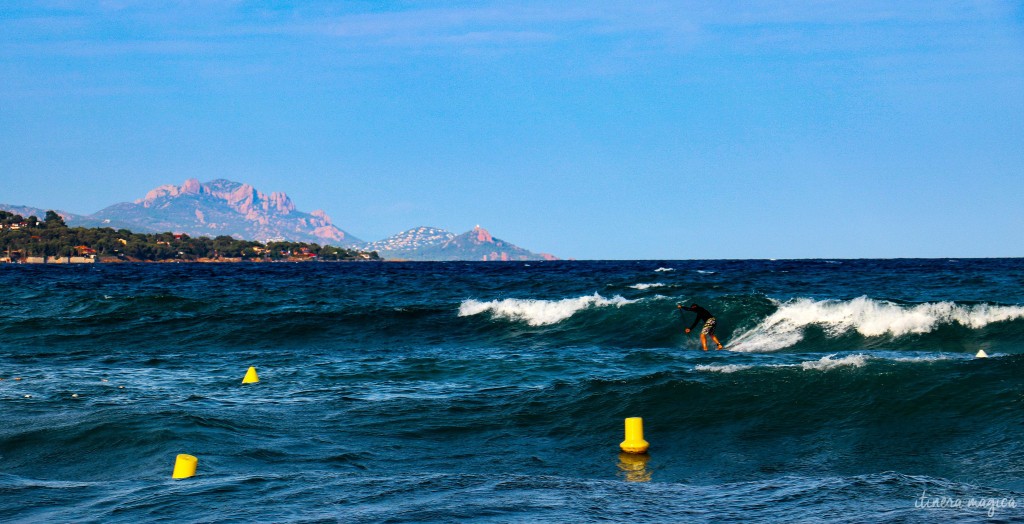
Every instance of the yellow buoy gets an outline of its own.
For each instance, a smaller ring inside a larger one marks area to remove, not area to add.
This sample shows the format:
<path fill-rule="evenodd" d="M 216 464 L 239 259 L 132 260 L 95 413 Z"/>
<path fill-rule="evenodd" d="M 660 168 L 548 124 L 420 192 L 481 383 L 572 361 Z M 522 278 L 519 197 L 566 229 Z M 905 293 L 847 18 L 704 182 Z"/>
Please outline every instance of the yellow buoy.
<path fill-rule="evenodd" d="M 250 366 L 242 382 L 243 384 L 248 383 L 255 383 L 259 382 L 259 380 L 255 367 Z"/>
<path fill-rule="evenodd" d="M 646 453 L 650 444 L 644 439 L 643 430 L 643 419 L 639 417 L 625 418 L 625 439 L 620 445 L 621 450 L 628 453 Z"/>
<path fill-rule="evenodd" d="M 987 353 L 983 350 L 979 350 L 977 354 L 976 353 L 976 358 L 986 358 L 988 357 Z"/>
<path fill-rule="evenodd" d="M 171 478 L 178 479 L 188 478 L 194 476 L 197 468 L 197 457 L 186 454 L 178 454 L 176 460 Z"/>

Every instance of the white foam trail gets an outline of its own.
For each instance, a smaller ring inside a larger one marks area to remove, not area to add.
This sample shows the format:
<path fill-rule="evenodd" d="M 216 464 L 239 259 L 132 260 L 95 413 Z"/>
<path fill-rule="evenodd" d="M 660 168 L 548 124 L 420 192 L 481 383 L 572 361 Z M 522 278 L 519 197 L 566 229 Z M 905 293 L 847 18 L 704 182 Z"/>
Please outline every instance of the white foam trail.
<path fill-rule="evenodd" d="M 833 358 L 837 355 L 833 354 L 822 357 L 822 358 L 816 361 L 805 361 L 800 364 L 801 369 L 806 370 L 819 370 L 824 371 L 833 369 L 844 366 L 861 367 L 866 363 L 868 356 L 861 354 L 851 355 L 837 359 Z"/>
<path fill-rule="evenodd" d="M 636 300 L 629 300 L 617 295 L 610 299 L 605 298 L 596 293 L 594 295 L 558 300 L 518 299 L 508 299 L 489 301 L 480 301 L 469 299 L 462 302 L 459 309 L 459 317 L 478 315 L 485 312 L 491 312 L 492 317 L 525 322 L 531 326 L 538 326 L 555 324 L 572 316 L 579 311 L 593 307 L 605 307 L 612 306 L 619 307 L 637 302 Z"/>
<path fill-rule="evenodd" d="M 853 354 L 838 358 L 836 354 L 831 354 L 816 360 L 809 360 L 793 364 L 760 364 L 756 365 L 740 364 L 725 364 L 697 365 L 693 367 L 695 371 L 723 373 L 733 373 L 758 368 L 793 369 L 798 368 L 804 371 L 827 371 L 843 367 L 861 368 L 870 360 L 879 360 L 906 363 L 922 363 L 926 364 L 938 361 L 949 360 L 955 357 L 944 355 L 935 355 L 908 357 L 891 357 L 871 356 L 864 354 Z"/>
<path fill-rule="evenodd" d="M 716 274 L 716 271 L 706 270 L 696 270 L 697 273 L 702 274 Z"/>
<path fill-rule="evenodd" d="M 730 365 L 697 365 L 694 369 L 698 371 L 706 371 L 724 373 L 732 373 L 753 368 L 755 366 L 749 365 L 742 365 L 732 364 Z"/>
<path fill-rule="evenodd" d="M 668 272 L 675 271 L 675 269 L 673 268 L 659 267 L 659 268 L 654 271 L 657 272 Z"/>
<path fill-rule="evenodd" d="M 898 357 L 893 359 L 894 361 L 901 362 L 932 362 L 945 360 L 949 360 L 951 358 L 943 355 L 937 356 L 931 356 L 909 357 Z"/>
<path fill-rule="evenodd" d="M 730 345 L 730 349 L 749 352 L 773 351 L 794 345 L 803 339 L 805 328 L 812 325 L 822 328 L 828 337 L 838 337 L 853 330 L 865 337 L 899 336 L 928 333 L 940 325 L 959 324 L 976 330 L 992 323 L 1024 318 L 1024 306 L 958 305 L 952 302 L 927 303 L 909 306 L 860 297 L 849 301 L 826 300 L 820 301 L 805 298 L 795 299 L 779 305 L 778 310 L 751 329 L 736 336 Z"/>
<path fill-rule="evenodd" d="M 663 287 L 666 285 L 662 283 L 641 283 L 630 286 L 631 288 L 639 290 L 644 290 L 652 288 Z"/>

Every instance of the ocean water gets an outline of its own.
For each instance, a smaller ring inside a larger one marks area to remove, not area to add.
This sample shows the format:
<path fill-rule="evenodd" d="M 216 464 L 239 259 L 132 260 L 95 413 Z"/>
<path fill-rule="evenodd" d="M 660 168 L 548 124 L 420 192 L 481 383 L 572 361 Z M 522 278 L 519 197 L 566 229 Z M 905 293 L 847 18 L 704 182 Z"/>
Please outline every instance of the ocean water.
<path fill-rule="evenodd" d="M 1024 389 L 1024 259 L 940 260 L 531 262 L 527 263 L 144 264 L 56 267 L 0 265 L 0 522 L 461 522 L 646 522 L 783 520 L 793 522 L 1024 521 Z M 703 352 L 674 305 L 696 301 L 716 314 L 725 351 Z M 645 457 L 619 454 L 625 417 L 642 417 L 650 451 Z M 183 452 L 199 457 L 196 477 L 171 480 L 175 456 Z M 248 366 L 257 367 L 260 383 L 240 384 Z"/>

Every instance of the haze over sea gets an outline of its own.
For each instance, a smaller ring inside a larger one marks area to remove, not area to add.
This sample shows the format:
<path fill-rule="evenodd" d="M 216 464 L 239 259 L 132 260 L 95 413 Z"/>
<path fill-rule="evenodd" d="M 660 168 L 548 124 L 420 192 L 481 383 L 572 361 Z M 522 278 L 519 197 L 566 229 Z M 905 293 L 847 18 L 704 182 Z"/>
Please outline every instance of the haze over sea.
<path fill-rule="evenodd" d="M 19 522 L 287 521 L 404 522 L 730 521 L 856 522 L 1011 521 L 1024 515 L 1024 330 L 1024 259 L 786 260 L 479 263 L 139 264 L 72 266 L 0 266 L 0 413 L 0 520 Z M 677 302 L 700 304 L 716 314 L 725 352 L 702 352 L 674 306 Z M 651 452 L 645 457 L 619 455 L 624 417 L 643 417 Z M 196 477 L 172 481 L 170 471 L 179 452 L 199 457 Z M 257 367 L 260 383 L 241 385 L 247 367 Z"/>

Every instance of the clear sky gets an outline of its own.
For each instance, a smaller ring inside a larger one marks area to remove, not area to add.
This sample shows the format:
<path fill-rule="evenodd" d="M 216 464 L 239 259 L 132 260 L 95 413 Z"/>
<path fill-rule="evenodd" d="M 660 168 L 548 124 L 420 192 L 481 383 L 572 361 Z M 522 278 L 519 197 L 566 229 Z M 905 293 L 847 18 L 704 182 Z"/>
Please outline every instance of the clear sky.
<path fill-rule="evenodd" d="M 0 4 L 0 202 L 88 214 L 114 203 L 135 200 L 157 185 L 223 178 L 250 183 L 263 192 L 284 191 L 304 212 L 323 208 L 339 227 L 368 241 L 417 226 L 435 226 L 461 233 L 480 223 L 498 237 L 532 250 L 581 259 L 955 257 L 1024 256 L 1024 1 L 609 2 L 589 1 L 248 2 L 244 1 L 5 1 Z"/>

